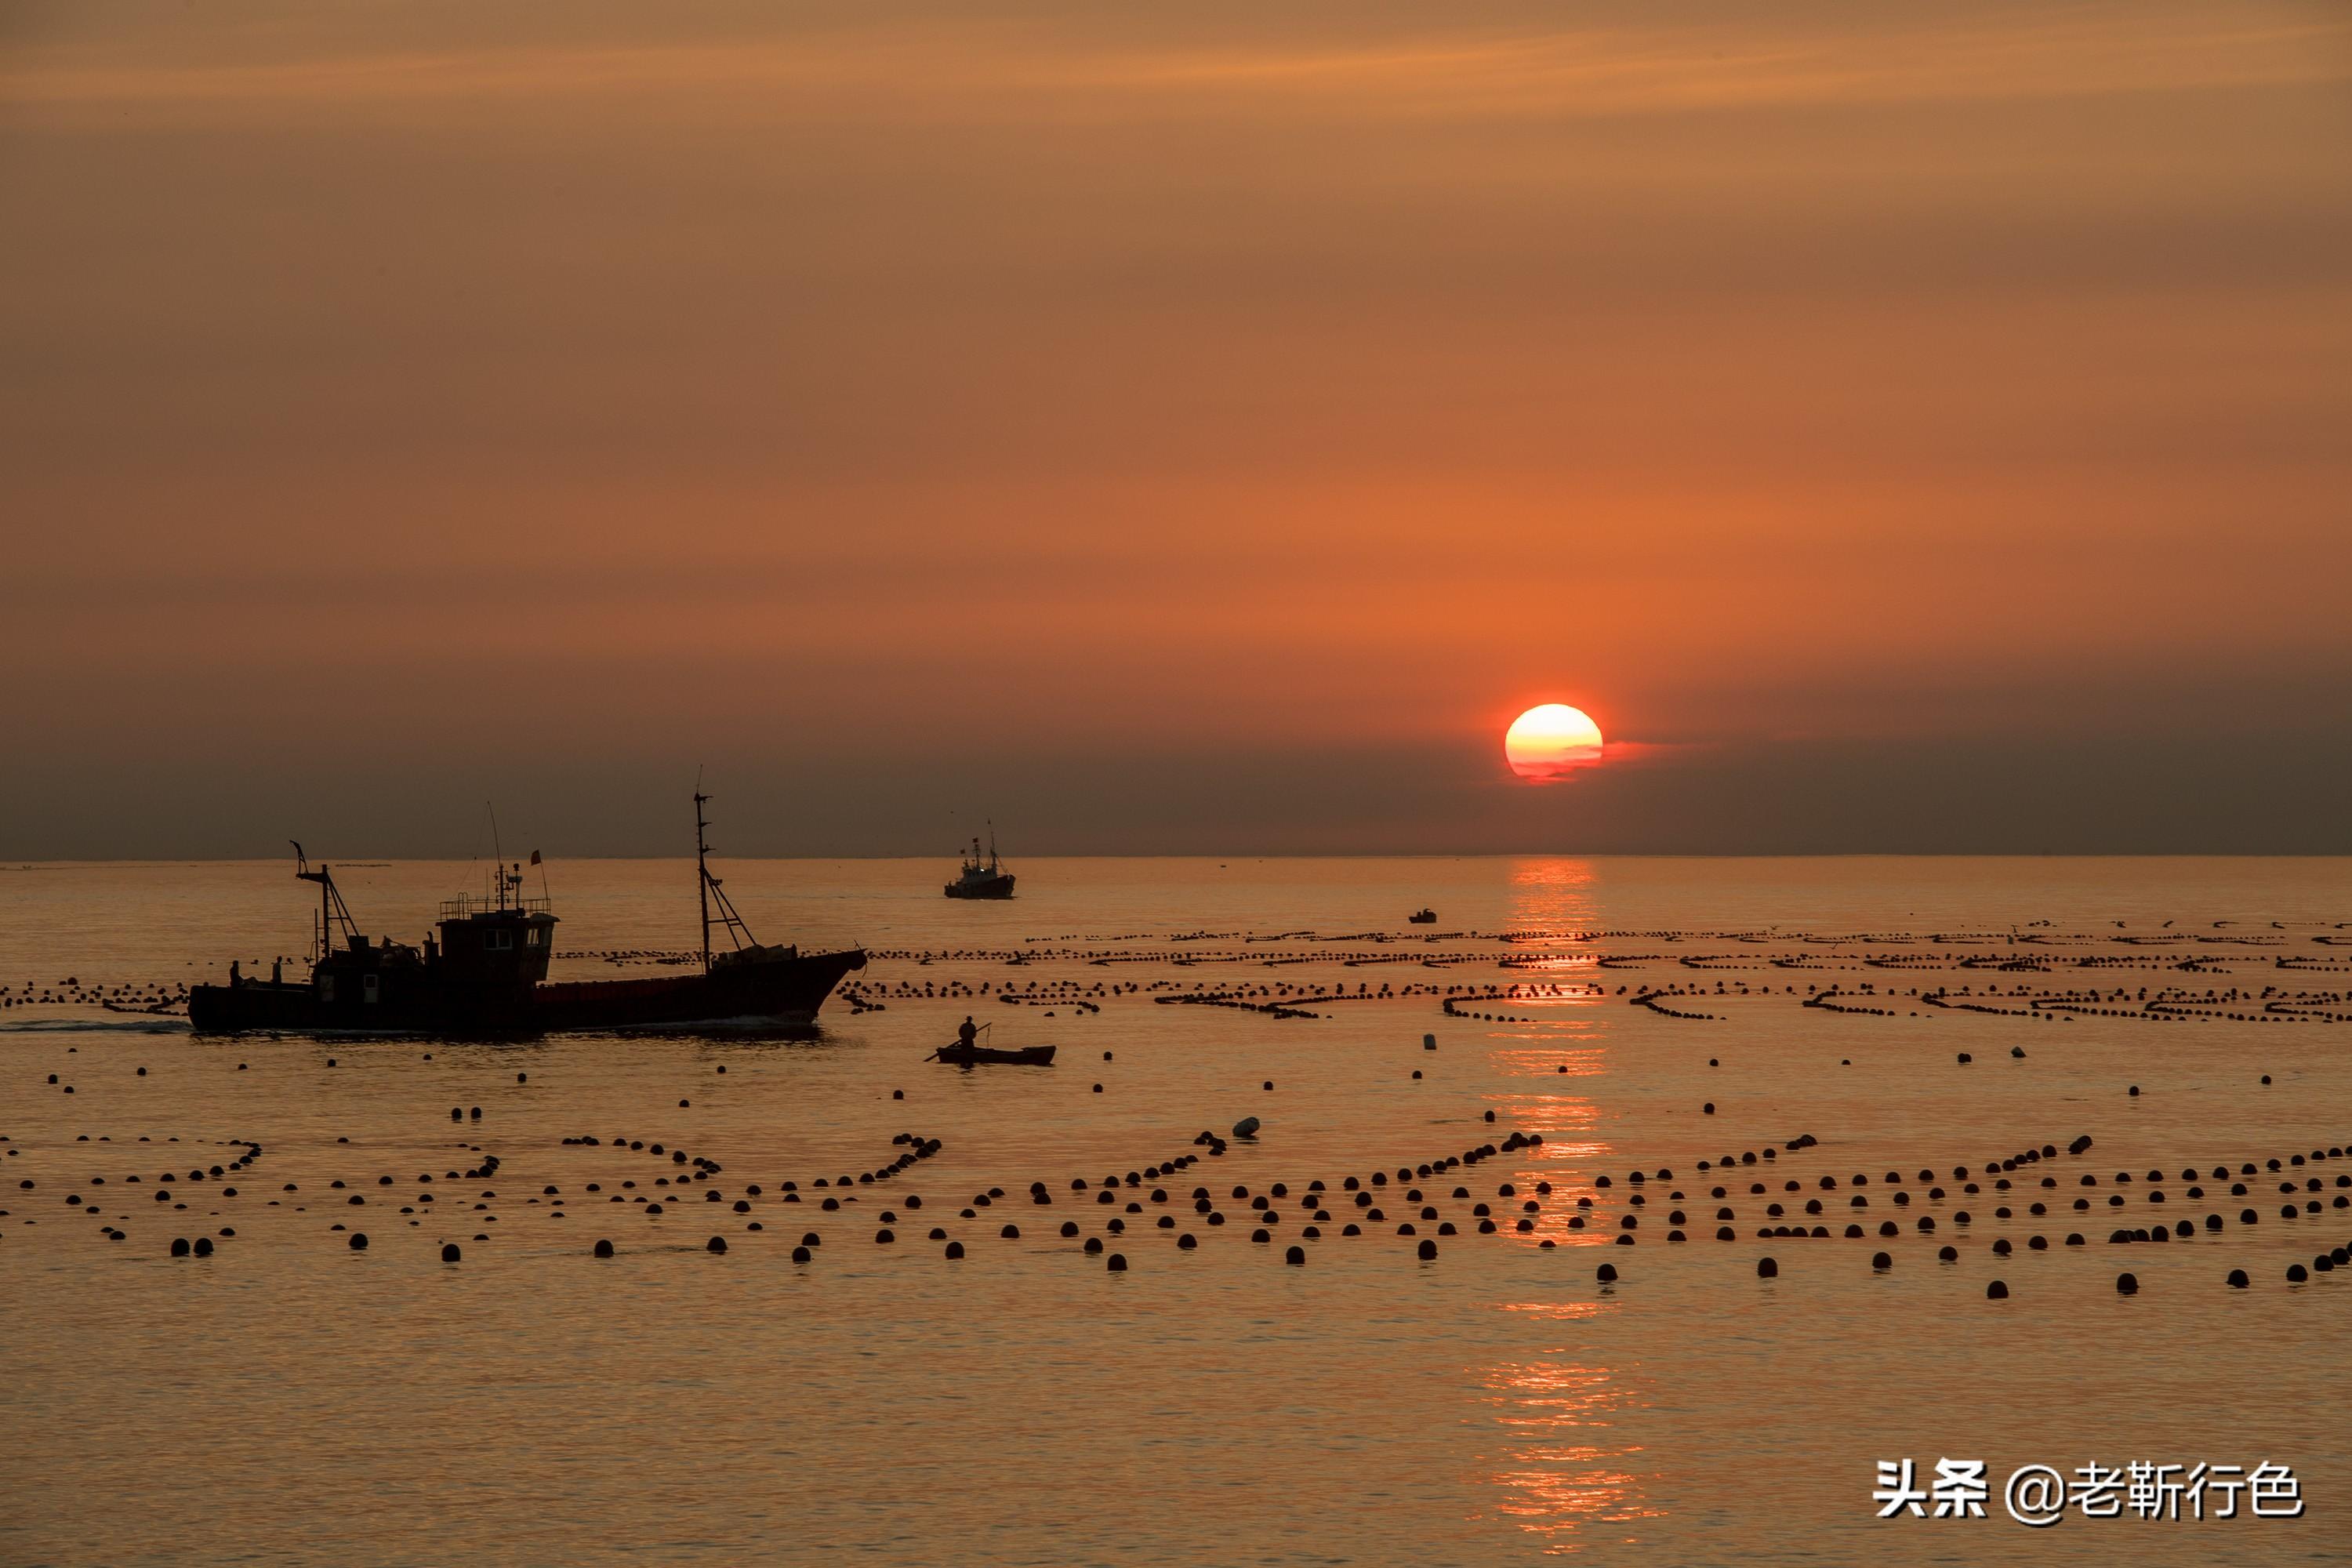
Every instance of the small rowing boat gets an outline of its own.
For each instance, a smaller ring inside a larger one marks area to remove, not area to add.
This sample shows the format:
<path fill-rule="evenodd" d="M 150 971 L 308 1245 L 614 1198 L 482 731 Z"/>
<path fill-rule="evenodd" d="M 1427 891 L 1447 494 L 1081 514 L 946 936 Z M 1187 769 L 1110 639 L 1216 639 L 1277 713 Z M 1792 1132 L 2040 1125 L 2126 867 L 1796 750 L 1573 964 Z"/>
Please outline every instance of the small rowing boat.
<path fill-rule="evenodd" d="M 1044 1066 L 1052 1064 L 1056 1047 L 1049 1045 L 1013 1048 L 1001 1048 L 974 1045 L 967 1046 L 959 1042 L 941 1047 L 928 1058 L 952 1065 L 968 1066 L 990 1063 Z"/>

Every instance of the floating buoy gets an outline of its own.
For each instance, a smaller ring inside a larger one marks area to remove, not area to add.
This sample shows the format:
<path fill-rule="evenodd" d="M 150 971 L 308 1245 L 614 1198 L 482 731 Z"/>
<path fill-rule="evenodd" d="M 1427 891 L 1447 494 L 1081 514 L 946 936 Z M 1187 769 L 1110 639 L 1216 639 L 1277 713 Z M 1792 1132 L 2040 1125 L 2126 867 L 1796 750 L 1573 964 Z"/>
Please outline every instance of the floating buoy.
<path fill-rule="evenodd" d="M 1302 1247 L 1293 1246 L 1286 1249 L 1285 1259 L 1286 1264 L 1302 1267 L 1306 1260 L 1306 1252 Z"/>
<path fill-rule="evenodd" d="M 1779 1270 L 1776 1260 L 1769 1256 L 1759 1259 L 1757 1265 L 1758 1277 L 1767 1279 L 1776 1278 Z"/>
<path fill-rule="evenodd" d="M 1259 1131 L 1261 1124 L 1259 1119 L 1254 1116 L 1248 1116 L 1234 1123 L 1232 1129 L 1232 1135 L 1237 1138 L 1251 1138 Z"/>
<path fill-rule="evenodd" d="M 187 1238 L 176 1238 L 171 1243 L 170 1255 L 174 1258 L 187 1257 L 191 1251 L 191 1247 Z"/>
<path fill-rule="evenodd" d="M 1431 1261 L 1435 1259 L 1438 1254 L 1435 1241 L 1432 1239 L 1423 1239 L 1417 1244 L 1416 1256 L 1421 1261 Z"/>
<path fill-rule="evenodd" d="M 455 1242 L 443 1245 L 440 1255 L 441 1260 L 446 1263 L 460 1262 L 462 1254 L 458 1246 Z"/>
<path fill-rule="evenodd" d="M 1602 1263 L 1596 1271 L 1596 1279 L 1602 1283 L 1613 1283 L 1619 1279 L 1619 1272 L 1613 1264 Z"/>
<path fill-rule="evenodd" d="M 2006 1300 L 2009 1295 L 2009 1289 L 2004 1281 L 1996 1279 L 1990 1282 L 1987 1288 L 1986 1294 L 1988 1300 Z"/>
<path fill-rule="evenodd" d="M 1882 1251 L 1873 1255 L 1872 1265 L 1874 1270 L 1883 1270 L 1891 1268 L 1893 1260 L 1888 1253 Z"/>
<path fill-rule="evenodd" d="M 1434 1051 L 1438 1047 L 1433 1034 L 1424 1034 L 1423 1044 L 1424 1051 Z"/>
<path fill-rule="evenodd" d="M 2229 1287 L 2236 1289 L 2247 1289 L 2251 1283 L 2245 1269 L 2231 1269 L 2224 1281 Z"/>
<path fill-rule="evenodd" d="M 593 1254 L 596 1258 L 611 1258 L 614 1254 L 614 1247 L 610 1239 L 600 1239 L 594 1244 Z"/>
<path fill-rule="evenodd" d="M 348 1245 L 351 1250 L 366 1250 L 369 1245 L 369 1238 L 365 1233 L 353 1232 L 349 1236 Z"/>
<path fill-rule="evenodd" d="M 2128 1295 L 2137 1293 L 2138 1289 L 2138 1282 L 2135 1275 L 2129 1272 L 2124 1272 L 2117 1277 L 2116 1287 L 2117 1293 Z"/>
<path fill-rule="evenodd" d="M 1716 1113 L 1716 1106 L 1714 1102 L 1706 1102 L 1703 1106 L 1703 1114 L 1712 1115 Z"/>
<path fill-rule="evenodd" d="M 794 1263 L 804 1264 L 811 1260 L 812 1255 L 810 1248 L 805 1246 L 795 1246 L 791 1255 L 791 1258 Z M 950 1253 L 950 1256 L 961 1256 L 959 1249 Z"/>
<path fill-rule="evenodd" d="M 1109 1255 L 1106 1260 L 1107 1272 L 1122 1272 L 1128 1269 L 1128 1261 L 1123 1254 L 1114 1253 Z"/>
<path fill-rule="evenodd" d="M 2286 1271 L 2286 1279 L 2291 1282 L 2300 1283 L 2307 1279 L 2308 1272 L 2303 1264 L 2294 1264 L 2289 1266 Z M 182 1244 L 175 1244 L 175 1257 L 177 1254 L 176 1248 Z"/>
<path fill-rule="evenodd" d="M 214 1242 L 208 1237 L 198 1237 L 194 1242 L 192 1249 L 194 1257 L 203 1258 L 211 1256 L 214 1250 Z"/>
<path fill-rule="evenodd" d="M 728 1249 L 728 1244 L 722 1237 L 713 1236 L 709 1240 L 706 1247 L 707 1251 L 713 1254 L 724 1254 Z"/>

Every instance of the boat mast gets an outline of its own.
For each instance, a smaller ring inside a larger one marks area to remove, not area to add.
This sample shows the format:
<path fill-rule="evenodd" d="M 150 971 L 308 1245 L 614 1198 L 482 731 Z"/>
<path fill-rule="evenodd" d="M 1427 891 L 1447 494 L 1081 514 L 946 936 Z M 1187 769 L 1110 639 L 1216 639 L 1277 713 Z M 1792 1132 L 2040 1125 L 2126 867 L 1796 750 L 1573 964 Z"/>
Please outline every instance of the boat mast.
<path fill-rule="evenodd" d="M 706 973 L 711 968 L 712 955 L 709 934 L 715 903 L 719 923 L 726 930 L 736 952 L 759 947 L 756 940 L 725 892 L 722 879 L 709 874 L 707 864 L 707 822 L 701 807 L 710 797 L 699 792 L 698 784 L 695 796 L 697 819 L 698 870 L 701 914 L 701 954 Z"/>
<path fill-rule="evenodd" d="M 698 784 L 693 797 L 697 815 L 698 889 L 700 907 L 701 960 L 706 972 L 709 971 L 711 956 L 709 931 L 710 923 L 709 874 L 707 868 L 707 825 L 702 808 L 709 797 L 700 792 Z"/>
<path fill-rule="evenodd" d="M 501 912 L 506 909 L 506 866 L 503 860 L 502 843 L 499 837 L 496 822 L 494 803 L 485 802 L 493 836 L 494 850 L 494 875 L 498 883 L 497 906 Z"/>
<path fill-rule="evenodd" d="M 334 951 L 331 938 L 339 931 L 349 944 L 355 937 L 356 928 L 325 864 L 315 870 L 310 869 L 300 842 L 289 840 L 297 851 L 298 879 L 315 882 L 321 887 L 321 903 L 314 941 L 313 965 Z"/>

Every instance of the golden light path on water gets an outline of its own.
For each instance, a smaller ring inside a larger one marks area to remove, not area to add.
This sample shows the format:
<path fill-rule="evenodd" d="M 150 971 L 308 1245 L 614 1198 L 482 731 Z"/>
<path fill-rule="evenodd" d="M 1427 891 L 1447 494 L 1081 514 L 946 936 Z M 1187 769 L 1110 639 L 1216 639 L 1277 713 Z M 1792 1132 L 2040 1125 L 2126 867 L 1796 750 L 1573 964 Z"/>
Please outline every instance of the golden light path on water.
<path fill-rule="evenodd" d="M 1490 1482 L 1502 1495 L 1496 1510 L 1538 1540 L 1547 1552 L 1561 1555 L 1640 1543 L 1638 1521 L 1659 1515 L 1642 1490 L 1639 1451 L 1622 1446 L 1614 1417 L 1636 1397 L 1618 1373 L 1569 1360 L 1572 1346 L 1546 1345 L 1542 1358 L 1500 1363 L 1486 1369 L 1483 1381 L 1496 1395 L 1494 1418 L 1506 1447 Z M 1612 1309 L 1612 1302 L 1503 1302 L 1500 1310 L 1539 1325 L 1580 1325 Z"/>

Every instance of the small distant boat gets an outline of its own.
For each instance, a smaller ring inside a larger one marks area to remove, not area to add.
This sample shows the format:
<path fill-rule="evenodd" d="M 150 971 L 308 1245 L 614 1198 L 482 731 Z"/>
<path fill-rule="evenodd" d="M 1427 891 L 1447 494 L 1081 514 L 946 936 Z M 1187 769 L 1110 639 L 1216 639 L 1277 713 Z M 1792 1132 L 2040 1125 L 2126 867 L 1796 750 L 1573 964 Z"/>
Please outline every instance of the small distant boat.
<path fill-rule="evenodd" d="M 1433 908 L 1424 907 L 1408 917 L 1409 923 L 1419 924 L 1434 924 L 1438 917 Z"/>
<path fill-rule="evenodd" d="M 979 1064 L 1052 1065 L 1057 1048 L 1051 1045 L 1012 1048 L 999 1048 L 976 1045 L 967 1046 L 959 1042 L 941 1047 L 929 1058 L 951 1065 L 969 1066 Z"/>
<path fill-rule="evenodd" d="M 961 866 L 958 879 L 944 886 L 945 896 L 953 899 L 1010 900 L 1013 895 L 1015 879 L 1013 874 L 1003 871 L 994 843 L 992 822 L 990 826 L 989 844 L 984 861 L 982 855 L 980 839 L 975 836 L 969 854 Z"/>

